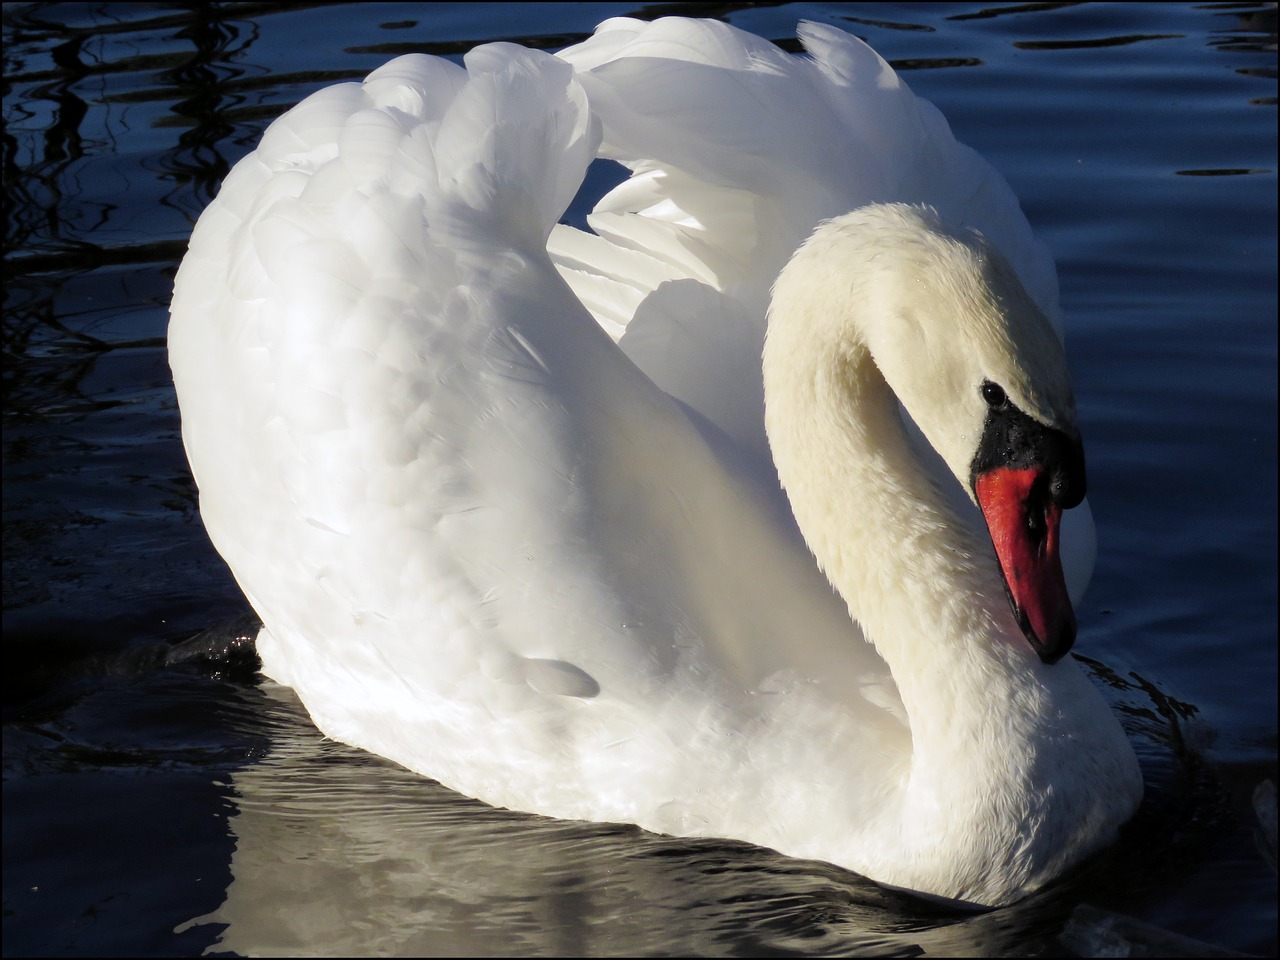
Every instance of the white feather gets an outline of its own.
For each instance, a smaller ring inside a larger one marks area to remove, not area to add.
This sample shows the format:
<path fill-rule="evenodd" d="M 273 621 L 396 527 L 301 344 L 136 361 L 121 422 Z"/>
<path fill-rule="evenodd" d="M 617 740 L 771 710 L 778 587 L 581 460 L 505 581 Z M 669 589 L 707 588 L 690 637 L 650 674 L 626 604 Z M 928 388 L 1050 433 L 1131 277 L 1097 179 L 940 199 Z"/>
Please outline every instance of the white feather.
<path fill-rule="evenodd" d="M 1041 311 L 1057 316 L 1055 272 L 1004 183 L 862 43 L 828 27 L 801 25 L 811 61 L 721 24 L 674 19 L 648 24 L 616 19 L 558 58 L 500 43 L 471 50 L 464 69 L 422 55 L 397 58 L 360 83 L 323 89 L 274 123 L 199 221 L 175 285 L 169 343 L 187 447 L 208 532 L 266 625 L 258 642 L 267 673 L 294 687 L 321 729 L 490 803 L 563 817 L 627 821 L 663 832 L 736 837 L 845 865 L 886 883 L 971 902 L 1001 904 L 1029 892 L 1107 841 L 1137 800 L 1136 767 L 1113 719 L 1070 661 L 1043 670 L 1020 638 L 990 662 L 952 651 L 975 617 L 1005 640 L 1013 619 L 991 580 L 992 558 L 965 525 L 923 521 L 850 551 L 868 525 L 837 504 L 849 476 L 921 494 L 925 519 L 971 509 L 959 483 L 865 474 L 884 459 L 874 446 L 843 474 L 840 440 L 801 452 L 819 492 L 804 532 L 856 616 L 901 639 L 867 644 L 800 537 L 767 453 L 760 359 L 769 286 L 819 221 L 874 202 L 929 201 L 954 225 L 979 227 L 1007 254 Z M 596 236 L 555 225 L 595 157 L 617 158 L 634 171 L 589 217 Z M 970 711 L 930 748 L 929 683 L 947 709 Z M 969 550 L 975 572 L 957 573 L 936 558 Z M 913 563 L 957 579 L 918 587 Z M 773 309 L 800 315 L 813 306 L 799 295 Z M 812 278 L 825 290 L 828 262 Z"/>

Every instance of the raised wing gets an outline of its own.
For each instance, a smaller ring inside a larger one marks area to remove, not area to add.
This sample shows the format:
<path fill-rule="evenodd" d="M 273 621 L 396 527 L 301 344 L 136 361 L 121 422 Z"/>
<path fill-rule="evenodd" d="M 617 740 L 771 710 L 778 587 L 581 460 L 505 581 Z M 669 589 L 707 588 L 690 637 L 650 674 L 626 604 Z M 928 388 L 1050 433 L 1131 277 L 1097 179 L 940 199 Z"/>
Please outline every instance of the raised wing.
<path fill-rule="evenodd" d="M 770 286 L 789 257 L 820 221 L 869 203 L 895 201 L 932 204 L 950 222 L 979 229 L 1005 251 L 1026 286 L 1051 319 L 1058 316 L 1056 272 L 1047 250 L 1034 236 L 1005 180 L 974 151 L 956 142 L 938 110 L 915 96 L 879 56 L 855 37 L 823 24 L 802 23 L 798 31 L 810 58 L 794 58 L 765 40 L 716 21 L 664 19 L 649 23 L 619 17 L 603 23 L 592 38 L 558 55 L 573 64 L 605 131 L 602 154 L 629 166 L 633 176 L 602 199 L 588 221 L 596 237 L 562 225 L 551 234 L 552 257 L 572 287 L 602 323 L 622 332 L 622 349 L 663 388 L 705 414 L 745 446 L 764 452 L 759 358 Z"/>
<path fill-rule="evenodd" d="M 827 25 L 802 21 L 797 32 L 810 57 L 791 57 L 772 43 L 717 21 L 668 18 L 649 23 L 618 17 L 601 24 L 593 37 L 558 54 L 573 65 L 605 132 L 601 154 L 629 167 L 633 175 L 601 200 L 587 220 L 595 235 L 558 224 L 548 246 L 560 273 L 629 357 L 663 389 L 703 414 L 753 455 L 766 476 L 770 459 L 764 432 L 760 361 L 770 286 L 789 257 L 820 221 L 870 203 L 895 201 L 933 205 L 948 223 L 975 228 L 992 240 L 1016 270 L 1024 286 L 1062 335 L 1058 282 L 1051 254 L 1033 233 L 1008 183 L 985 159 L 955 139 L 938 109 L 915 95 L 879 55 L 857 38 Z M 1071 594 L 1079 601 L 1091 576 L 1097 543 L 1087 502 L 1064 518 L 1064 557 Z M 918 451 L 956 512 L 982 529 L 975 507 L 904 413 Z"/>
<path fill-rule="evenodd" d="M 706 735 L 730 738 L 763 701 L 752 697 L 774 674 L 830 685 L 835 702 L 850 702 L 885 675 L 816 570 L 786 515 L 710 447 L 682 409 L 627 360 L 554 271 L 545 240 L 596 153 L 598 129 L 569 64 L 544 54 L 498 43 L 468 53 L 465 70 L 418 55 L 394 60 L 364 81 L 320 91 L 272 125 L 258 150 L 239 163 L 198 225 L 176 282 L 169 342 L 186 443 L 209 533 L 266 625 L 258 645 L 268 673 L 296 687 L 321 729 L 493 803 L 571 816 L 638 820 L 661 830 L 657 798 L 672 796 L 669 731 L 648 721 L 688 709 Z M 583 757 L 621 766 L 648 786 L 603 802 Z"/>

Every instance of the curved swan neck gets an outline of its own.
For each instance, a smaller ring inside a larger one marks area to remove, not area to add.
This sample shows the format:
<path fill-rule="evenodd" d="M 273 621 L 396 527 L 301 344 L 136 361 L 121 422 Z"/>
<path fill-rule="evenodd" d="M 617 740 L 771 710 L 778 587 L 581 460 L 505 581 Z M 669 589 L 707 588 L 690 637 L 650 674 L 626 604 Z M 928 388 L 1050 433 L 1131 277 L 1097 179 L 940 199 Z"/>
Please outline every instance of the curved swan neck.
<path fill-rule="evenodd" d="M 796 519 L 822 569 L 890 666 L 906 658 L 913 671 L 894 671 L 905 701 L 911 696 L 912 679 L 927 671 L 921 666 L 976 655 L 1030 666 L 1034 659 L 1008 609 L 990 547 L 948 508 L 917 458 L 904 430 L 896 397 L 878 368 L 863 331 L 873 320 L 858 311 L 876 310 L 879 297 L 862 295 L 876 280 L 876 271 L 849 271 L 846 251 L 835 248 L 798 254 L 776 284 L 764 356 L 766 426 L 781 481 L 791 500 Z M 928 655 L 913 656 L 923 646 Z"/>
<path fill-rule="evenodd" d="M 962 867 L 943 884 L 957 900 L 998 905 L 1041 885 L 1078 857 L 1078 842 L 1094 842 L 1095 825 L 1119 826 L 1141 796 L 1141 779 L 1132 750 L 1092 685 L 1071 659 L 1044 665 L 1025 641 L 1010 609 L 990 542 L 951 511 L 916 456 L 901 419 L 897 396 L 881 373 L 872 345 L 892 338 L 891 324 L 908 322 L 915 307 L 912 263 L 880 254 L 873 226 L 850 244 L 838 229 L 821 228 L 788 265 L 775 286 L 763 359 L 767 434 L 800 530 L 825 573 L 892 672 L 910 727 L 912 750 L 895 804 L 886 804 L 877 828 L 895 847 L 879 862 L 874 844 L 867 868 L 885 882 L 919 890 L 927 865 L 951 853 Z"/>

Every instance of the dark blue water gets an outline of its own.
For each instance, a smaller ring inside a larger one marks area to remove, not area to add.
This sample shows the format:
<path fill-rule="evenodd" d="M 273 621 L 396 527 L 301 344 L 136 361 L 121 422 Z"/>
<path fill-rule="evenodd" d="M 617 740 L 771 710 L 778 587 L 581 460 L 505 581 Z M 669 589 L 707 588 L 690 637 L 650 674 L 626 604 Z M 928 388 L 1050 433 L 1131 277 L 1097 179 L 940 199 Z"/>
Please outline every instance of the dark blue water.
<path fill-rule="evenodd" d="M 610 15 L 644 11 L 628 4 L 367 4 L 316 7 L 115 5 L 7 5 L 4 14 L 4 684 L 4 948 L 6 954 L 401 953 L 437 954 L 807 954 L 1064 955 L 1063 922 L 1081 902 L 1218 944 L 1270 956 L 1276 948 L 1276 877 L 1254 844 L 1250 792 L 1276 768 L 1276 13 L 1273 5 L 1083 5 L 877 4 L 687 5 L 781 42 L 801 16 L 836 23 L 865 37 L 1009 179 L 1058 261 L 1100 541 L 1099 567 L 1080 613 L 1082 653 L 1095 660 L 1144 756 L 1151 798 L 1130 835 L 1104 860 L 1031 901 L 990 915 L 954 917 L 886 893 L 842 871 L 737 844 L 657 838 L 626 827 L 557 822 L 492 810 L 317 734 L 290 694 L 229 663 L 160 663 L 169 645 L 210 627 L 229 638 L 248 606 L 204 536 L 181 446 L 164 345 L 170 283 L 192 224 L 225 173 L 279 113 L 321 85 L 360 77 L 393 55 L 413 50 L 455 57 L 478 42 L 509 38 L 554 50 Z"/>

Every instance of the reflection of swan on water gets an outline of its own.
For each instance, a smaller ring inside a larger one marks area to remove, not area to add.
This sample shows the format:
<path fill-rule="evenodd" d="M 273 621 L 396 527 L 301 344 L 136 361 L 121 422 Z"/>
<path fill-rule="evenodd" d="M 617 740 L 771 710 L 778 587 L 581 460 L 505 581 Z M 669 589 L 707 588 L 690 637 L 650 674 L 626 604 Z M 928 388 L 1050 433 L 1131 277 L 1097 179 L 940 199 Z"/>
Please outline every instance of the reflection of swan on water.
<path fill-rule="evenodd" d="M 655 831 L 742 839 L 849 867 L 885 884 L 980 904 L 1005 904 L 1040 886 L 1111 839 L 1143 791 L 1134 755 L 1112 715 L 1069 657 L 1075 626 L 1058 556 L 1059 514 L 1083 497 L 1083 465 L 1063 351 L 1047 319 L 1057 314 L 1054 273 L 1005 184 L 861 43 L 829 27 L 801 27 L 812 63 L 719 23 L 617 21 L 558 58 L 499 43 L 471 51 L 466 71 L 431 57 L 401 57 L 358 83 L 325 89 L 274 123 L 202 217 L 176 283 L 170 344 L 186 442 L 208 531 L 266 625 L 258 642 L 267 673 L 295 687 L 320 729 L 490 803 L 567 818 L 630 821 Z M 634 171 L 596 207 L 590 235 L 554 225 L 598 151 Z M 1086 515 L 1066 566 L 1078 593 L 1093 559 Z M 768 290 L 777 276 L 762 377 L 758 371 Z M 817 231 L 784 266 L 819 220 L 849 210 Z M 781 477 L 794 515 L 774 492 Z"/>
<path fill-rule="evenodd" d="M 781 857 L 765 849 L 728 841 L 662 837 L 621 825 L 555 820 L 486 807 L 368 754 L 320 737 L 291 693 L 272 683 L 240 690 L 218 712 L 255 738 L 270 735 L 266 755 L 231 772 L 226 784 L 227 830 L 235 839 L 224 903 L 181 926 L 191 942 L 243 956 L 709 956 L 834 955 L 1023 956 L 1061 927 L 1065 906 L 1084 896 L 1097 902 L 1100 888 L 1131 891 L 1153 876 L 1151 859 L 1127 842 L 1102 874 L 1092 870 L 1005 910 L 956 915 L 879 888 L 831 865 Z M 1153 703 L 1136 697 L 1133 704 L 1151 715 Z M 1132 875 L 1116 877 L 1117 864 Z"/>

